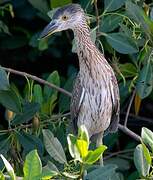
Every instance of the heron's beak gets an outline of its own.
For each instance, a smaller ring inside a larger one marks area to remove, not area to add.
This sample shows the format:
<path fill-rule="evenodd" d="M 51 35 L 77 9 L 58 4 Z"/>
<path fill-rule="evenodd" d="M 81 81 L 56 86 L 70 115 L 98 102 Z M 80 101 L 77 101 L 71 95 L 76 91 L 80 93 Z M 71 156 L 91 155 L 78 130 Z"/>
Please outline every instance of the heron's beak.
<path fill-rule="evenodd" d="M 57 28 L 58 30 L 58 25 L 56 25 L 56 22 L 52 21 L 44 28 L 44 29 L 41 34 L 40 33 L 39 39 L 43 39 L 49 36 L 55 32 L 56 32 Z"/>

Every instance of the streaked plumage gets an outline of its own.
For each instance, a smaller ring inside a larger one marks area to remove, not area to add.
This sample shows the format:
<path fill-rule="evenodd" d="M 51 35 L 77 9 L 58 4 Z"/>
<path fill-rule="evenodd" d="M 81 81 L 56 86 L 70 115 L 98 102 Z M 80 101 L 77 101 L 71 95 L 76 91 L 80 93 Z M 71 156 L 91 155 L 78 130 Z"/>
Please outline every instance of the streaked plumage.
<path fill-rule="evenodd" d="M 119 93 L 116 78 L 112 69 L 104 57 L 95 46 L 91 40 L 88 28 L 85 23 L 85 27 L 81 28 L 81 33 L 80 28 L 74 30 L 75 35 L 77 43 L 77 51 L 79 59 L 80 69 L 79 73 L 74 86 L 73 95 L 71 105 L 71 115 L 75 125 L 75 129 L 82 124 L 85 124 L 88 130 L 90 137 L 95 134 L 103 132 L 109 127 L 109 131 L 116 131 L 118 125 L 119 117 Z M 83 30 L 86 28 L 84 32 Z"/>
<path fill-rule="evenodd" d="M 51 23 L 45 28 L 40 37 L 43 38 L 50 35 L 51 33 L 64 30 L 71 29 L 73 30 L 76 43 L 77 47 L 77 52 L 79 60 L 80 69 L 74 85 L 73 90 L 70 110 L 71 112 L 71 116 L 75 131 L 81 124 L 85 124 L 88 130 L 90 137 L 97 134 L 103 134 L 106 129 L 110 132 L 117 130 L 119 119 L 119 93 L 117 81 L 114 73 L 111 67 L 106 60 L 103 54 L 97 49 L 95 45 L 92 41 L 90 37 L 89 27 L 87 25 L 86 18 L 83 9 L 77 4 L 72 4 L 63 7 L 57 10 L 53 16 Z"/>

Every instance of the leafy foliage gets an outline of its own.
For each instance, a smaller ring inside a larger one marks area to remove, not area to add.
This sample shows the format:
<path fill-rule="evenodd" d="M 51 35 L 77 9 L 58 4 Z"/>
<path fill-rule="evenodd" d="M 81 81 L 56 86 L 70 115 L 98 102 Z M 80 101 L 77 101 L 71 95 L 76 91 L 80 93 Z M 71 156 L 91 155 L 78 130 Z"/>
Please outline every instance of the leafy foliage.
<path fill-rule="evenodd" d="M 47 130 L 43 130 L 44 141 L 45 145 L 47 151 L 50 155 L 51 156 L 57 161 L 60 163 L 67 163 L 66 157 L 63 149 L 61 144 L 60 143 L 57 138 L 55 138 L 53 134 L 52 135 L 51 131 Z"/>
<path fill-rule="evenodd" d="M 153 174 L 152 163 L 152 159 L 151 155 L 152 153 L 152 149 L 149 150 L 148 147 L 150 148 L 152 145 L 153 141 L 152 137 L 150 140 L 150 136 L 153 136 L 153 132 L 148 129 L 143 127 L 142 130 L 141 134 L 142 140 L 142 144 L 137 145 L 137 146 L 134 152 L 134 162 L 136 167 L 138 171 L 140 176 L 146 179 L 150 178 L 151 180 L 153 177 L 152 172 Z"/>
<path fill-rule="evenodd" d="M 83 164 L 80 164 L 80 174 L 79 172 L 74 174 L 69 172 L 63 171 L 65 172 L 60 172 L 52 162 L 48 162 L 47 166 L 43 167 L 42 169 L 42 164 L 39 156 L 37 152 L 37 150 L 34 150 L 27 154 L 23 168 L 24 178 L 22 179 L 26 180 L 33 179 L 35 180 L 40 179 L 50 179 L 53 177 L 63 176 L 69 178 L 75 179 L 83 176 L 83 173 L 82 168 Z M 61 144 L 60 143 L 57 138 L 54 137 L 50 130 L 44 130 L 43 133 L 45 144 L 46 149 L 50 156 L 60 163 L 64 163 L 68 166 L 65 154 Z M 99 148 L 96 149 L 93 154 L 89 153 L 92 151 L 87 152 L 87 153 L 90 158 L 90 162 L 88 159 L 88 162 L 83 159 L 79 162 L 81 163 L 85 163 L 92 164 L 97 161 L 100 156 L 106 148 L 104 145 Z M 3 155 L 1 155 L 1 157 L 4 163 L 8 173 L 13 180 L 17 180 L 13 169 L 9 162 L 5 159 Z M 79 134 L 76 138 L 76 143 L 81 141 L 86 143 L 87 144 L 89 143 L 87 139 L 79 139 L 81 134 L 81 137 L 88 137 L 88 133 L 85 127 L 82 126 L 79 130 Z M 83 150 L 79 152 L 79 156 L 83 158 L 84 151 L 82 144 L 82 142 L 81 145 L 82 146 L 78 146 L 78 148 Z M 79 159 L 73 159 L 73 161 L 77 161 Z M 77 145 L 75 144 L 72 146 L 76 146 Z M 68 145 L 69 143 L 71 141 L 68 141 Z M 89 172 L 89 177 L 91 176 Z"/>
<path fill-rule="evenodd" d="M 96 163 L 106 148 L 106 146 L 101 146 L 96 149 L 94 143 L 91 143 L 84 127 L 78 132 L 78 136 L 71 134 L 67 135 L 70 130 L 69 125 L 69 113 L 70 98 L 45 85 L 41 85 L 27 77 L 20 78 L 20 77 L 4 70 L 2 66 L 6 66 L 25 71 L 39 76 L 45 80 L 71 92 L 78 69 L 76 62 L 76 45 L 74 39 L 72 45 L 72 53 L 70 50 L 73 37 L 69 31 L 65 33 L 58 33 L 47 39 L 38 41 L 39 35 L 45 25 L 50 21 L 51 15 L 54 9 L 75 1 L 69 0 L 58 1 L 56 0 L 40 0 L 10 1 L 0 0 L 0 65 L 0 106 L 0 151 L 3 155 L 0 164 L 0 179 L 5 179 L 5 170 L 3 170 L 4 164 L 10 176 L 15 179 L 15 175 L 35 179 L 48 179 L 56 177 L 71 179 L 76 179 L 84 176 L 84 179 L 101 179 L 101 175 L 105 179 L 126 179 L 130 180 L 141 178 L 145 179 L 152 178 L 152 165 L 153 137 L 151 129 L 143 128 L 141 134 L 142 142 L 139 146 L 131 139 L 119 132 L 115 134 L 108 135 L 104 137 L 104 142 L 108 148 L 105 154 L 104 167 L 99 167 Z M 153 10 L 152 3 L 143 0 L 139 1 L 133 0 L 105 0 L 101 1 L 85 0 L 76 0 L 75 3 L 80 3 L 87 15 L 88 24 L 90 25 L 92 41 L 96 43 L 97 47 L 105 53 L 105 56 L 114 69 L 117 77 L 120 89 L 121 105 L 121 124 L 125 114 L 132 93 L 135 92 L 129 118 L 129 127 L 139 133 L 142 126 L 144 126 L 152 128 L 152 121 L 148 118 L 152 118 L 153 84 L 153 17 L 152 19 Z M 96 13 L 95 3 L 97 4 L 99 16 L 97 20 Z M 21 166 L 24 159 L 24 167 Z M 82 173 L 87 170 L 87 174 Z M 132 155 L 134 150 L 134 158 Z M 30 164 L 33 162 L 34 166 Z"/>

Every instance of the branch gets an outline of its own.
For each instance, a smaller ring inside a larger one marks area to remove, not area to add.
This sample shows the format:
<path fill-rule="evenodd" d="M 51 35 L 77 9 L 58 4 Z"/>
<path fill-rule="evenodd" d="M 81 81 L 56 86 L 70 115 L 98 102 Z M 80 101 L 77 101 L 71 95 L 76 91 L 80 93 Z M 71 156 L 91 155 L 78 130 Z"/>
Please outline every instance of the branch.
<path fill-rule="evenodd" d="M 125 150 L 118 151 L 116 152 L 111 152 L 108 156 L 107 154 L 104 158 L 104 160 L 106 160 L 114 156 L 120 155 L 121 154 L 130 153 L 134 151 L 134 149 L 127 149 Z"/>
<path fill-rule="evenodd" d="M 119 129 L 126 134 L 134 139 L 139 142 L 141 142 L 141 137 L 129 129 L 127 127 L 120 124 L 119 125 Z"/>
<path fill-rule="evenodd" d="M 125 128 L 127 125 L 127 123 L 130 111 L 132 104 L 133 101 L 136 93 L 136 90 L 134 90 L 131 97 L 128 107 L 125 119 L 124 124 Z"/>
<path fill-rule="evenodd" d="M 53 88 L 62 93 L 70 97 L 72 97 L 71 93 L 51 83 L 49 83 L 49 82 L 37 77 L 32 75 L 25 72 L 18 71 L 10 68 L 2 67 L 0 67 L 7 71 L 12 73 L 15 74 L 25 77 L 25 76 L 30 78 L 42 84 L 48 85 L 49 87 Z M 136 134 L 125 126 L 124 126 L 120 124 L 119 125 L 119 129 L 124 132 L 124 133 L 128 135 L 137 141 L 141 142 L 139 141 L 141 141 L 141 137 L 140 136 Z M 2 132 L 6 131 L 4 132 L 9 132 L 15 129 L 10 129 L 8 130 L 4 130 L 0 131 L 0 132 L 4 131 Z M 27 128 L 27 126 L 23 126 L 20 128 Z M 129 116 L 129 113 L 128 114 Z"/>
<path fill-rule="evenodd" d="M 4 129 L 6 130 L 0 130 L 0 133 L 8 133 L 14 131 L 18 129 L 22 129 L 31 128 L 32 126 L 32 122 L 31 124 L 21 125 L 14 128 Z"/>
<path fill-rule="evenodd" d="M 11 72 L 11 73 L 19 75 L 24 77 L 28 77 L 40 83 L 48 86 L 55 89 L 60 92 L 70 97 L 72 96 L 71 93 L 65 90 L 64 89 L 57 86 L 49 82 L 35 76 L 27 73 L 25 72 L 18 71 L 10 68 L 2 67 L 0 67 L 6 71 Z"/>
<path fill-rule="evenodd" d="M 153 124 L 153 119 L 152 119 L 145 117 L 137 115 L 130 113 L 129 112 L 129 117 L 132 118 L 142 121 L 147 122 L 151 124 Z M 120 114 L 125 116 L 127 113 L 124 112 L 120 113 Z"/>
<path fill-rule="evenodd" d="M 31 123 L 29 124 L 16 126 L 15 128 L 12 128 L 4 130 L 0 130 L 0 133 L 6 133 L 14 131 L 18 129 L 21 129 L 32 128 L 33 124 Z M 44 123 L 53 121 L 54 120 L 61 118 L 70 116 L 70 115 L 69 111 L 68 113 L 56 115 L 52 115 L 52 116 L 48 121 L 44 121 Z"/>
<path fill-rule="evenodd" d="M 94 0 L 94 4 L 95 8 L 96 17 L 97 31 L 97 35 L 99 32 L 99 15 L 97 3 L 97 0 Z"/>

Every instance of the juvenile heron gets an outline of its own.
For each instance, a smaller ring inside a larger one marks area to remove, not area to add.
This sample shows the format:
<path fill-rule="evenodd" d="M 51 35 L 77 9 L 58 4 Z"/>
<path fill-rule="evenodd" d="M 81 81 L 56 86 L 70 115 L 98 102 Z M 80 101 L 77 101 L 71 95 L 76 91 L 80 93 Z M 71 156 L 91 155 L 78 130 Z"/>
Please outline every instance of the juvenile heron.
<path fill-rule="evenodd" d="M 71 104 L 70 109 L 72 122 L 75 130 L 81 125 L 84 124 L 88 131 L 90 137 L 97 136 L 97 145 L 102 144 L 102 139 L 105 129 L 109 132 L 113 132 L 117 130 L 119 119 L 119 109 L 120 105 L 119 100 L 119 93 L 117 81 L 114 73 L 112 68 L 108 63 L 103 54 L 96 48 L 95 44 L 91 40 L 89 27 L 88 27 L 85 14 L 83 10 L 80 5 L 76 4 L 70 4 L 56 10 L 53 16 L 52 20 L 45 28 L 41 34 L 39 38 L 44 38 L 50 35 L 55 32 L 71 29 L 74 33 L 74 37 L 76 42 L 80 69 L 73 88 Z"/>

